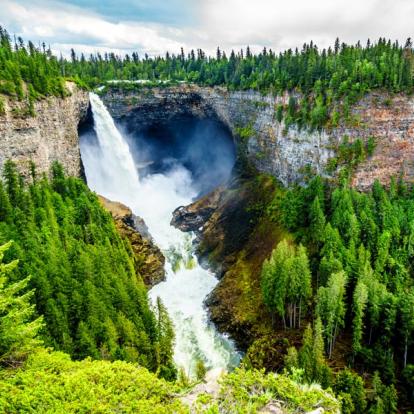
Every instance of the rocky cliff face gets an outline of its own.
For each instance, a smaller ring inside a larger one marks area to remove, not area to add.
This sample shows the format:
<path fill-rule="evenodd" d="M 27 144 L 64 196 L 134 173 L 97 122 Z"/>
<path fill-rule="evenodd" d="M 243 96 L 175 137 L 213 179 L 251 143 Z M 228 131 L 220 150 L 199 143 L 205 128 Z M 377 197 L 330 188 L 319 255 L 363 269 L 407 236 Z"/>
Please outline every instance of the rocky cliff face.
<path fill-rule="evenodd" d="M 260 206 L 266 205 L 274 196 L 277 189 L 273 180 L 268 176 L 254 176 L 249 178 L 231 180 L 226 187 L 221 187 L 188 206 L 179 208 L 174 212 L 172 224 L 182 230 L 196 232 L 196 251 L 201 263 L 212 269 L 219 278 L 219 282 L 206 301 L 211 319 L 221 331 L 229 333 L 241 349 L 246 350 L 254 340 L 268 333 L 271 321 L 261 299 L 260 276 L 263 260 L 269 256 L 278 241 L 290 236 L 265 214 Z M 278 357 L 271 353 L 273 361 L 266 366 L 278 368 L 285 351 L 271 339 L 270 343 L 278 350 Z"/>
<path fill-rule="evenodd" d="M 409 181 L 414 180 L 414 99 L 403 95 L 391 96 L 384 93 L 373 93 L 366 96 L 352 110 L 352 125 L 348 124 L 322 131 L 299 130 L 295 127 L 286 128 L 283 122 L 279 123 L 275 116 L 275 107 L 280 104 L 287 104 L 288 96 L 265 96 L 253 91 L 230 92 L 223 88 L 211 88 L 192 85 L 181 85 L 171 87 L 147 88 L 137 91 L 109 91 L 102 97 L 115 119 L 135 124 L 137 128 L 167 120 L 175 115 L 188 114 L 198 117 L 217 117 L 230 128 L 235 138 L 236 145 L 244 150 L 250 163 L 261 172 L 270 173 L 286 185 L 302 180 L 304 167 L 310 167 L 313 171 L 323 175 L 328 160 L 335 155 L 335 149 L 346 134 L 352 140 L 358 138 L 365 140 L 371 136 L 375 138 L 377 145 L 373 156 L 360 165 L 355 173 L 353 184 L 360 189 L 368 188 L 376 178 L 386 184 L 391 176 L 402 174 Z M 247 128 L 249 132 L 247 137 L 240 133 L 240 128 Z"/>
<path fill-rule="evenodd" d="M 165 271 L 164 269 L 165 259 L 159 248 L 155 244 L 150 235 L 147 227 L 143 219 L 134 215 L 130 209 L 124 205 L 118 202 L 111 201 L 101 196 L 98 197 L 105 209 L 109 211 L 113 217 L 117 228 L 121 236 L 129 240 L 135 257 L 135 266 L 137 273 L 141 275 L 147 287 L 151 287 L 165 279 Z"/>
<path fill-rule="evenodd" d="M 78 128 L 79 123 L 86 115 L 89 103 L 88 92 L 78 89 L 75 84 L 68 82 L 67 87 L 71 95 L 65 98 L 51 97 L 35 102 L 35 117 L 25 116 L 20 115 L 26 107 L 26 103 L 5 98 L 5 113 L 0 116 L 0 171 L 6 160 L 11 159 L 16 163 L 23 174 L 27 174 L 30 160 L 35 163 L 39 173 L 48 172 L 53 161 L 60 161 L 68 175 L 78 176 L 82 174 L 82 166 L 79 147 Z"/>

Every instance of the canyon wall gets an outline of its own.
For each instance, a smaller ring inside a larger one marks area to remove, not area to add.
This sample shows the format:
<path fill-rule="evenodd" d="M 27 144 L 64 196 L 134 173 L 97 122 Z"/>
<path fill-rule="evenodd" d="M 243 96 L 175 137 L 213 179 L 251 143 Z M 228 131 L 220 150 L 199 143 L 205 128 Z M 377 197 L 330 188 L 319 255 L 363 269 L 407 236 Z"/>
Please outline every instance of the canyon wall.
<path fill-rule="evenodd" d="M 219 118 L 234 134 L 236 147 L 242 148 L 250 163 L 261 172 L 270 173 L 286 185 L 301 181 L 305 167 L 324 176 L 326 164 L 331 157 L 335 156 L 335 149 L 346 134 L 350 139 L 374 137 L 377 144 L 373 155 L 358 166 L 354 174 L 353 181 L 356 188 L 367 189 L 376 178 L 386 184 L 390 177 L 402 175 L 407 181 L 414 181 L 414 98 L 377 92 L 369 94 L 352 108 L 352 123 L 321 131 L 300 130 L 293 126 L 287 129 L 283 121 L 279 123 L 275 116 L 275 107 L 281 103 L 287 104 L 288 96 L 265 96 L 253 91 L 231 91 L 218 87 L 213 88 L 182 84 L 177 86 L 152 88 L 143 88 L 137 91 L 118 91 L 109 89 L 102 97 L 114 118 L 138 129 L 162 121 L 167 121 L 177 115 L 187 114 L 197 117 L 208 117 Z M 6 159 L 14 159 L 23 173 L 27 173 L 29 160 L 36 164 L 38 172 L 47 172 L 54 160 L 61 162 L 68 174 L 78 176 L 82 174 L 82 166 L 79 149 L 78 125 L 86 116 L 89 103 L 87 92 L 81 90 L 68 81 L 67 87 L 71 95 L 65 98 L 50 97 L 35 103 L 35 117 L 19 116 L 27 104 L 5 98 L 5 113 L 0 116 L 0 170 Z"/>
<path fill-rule="evenodd" d="M 78 176 L 82 175 L 82 166 L 79 147 L 78 125 L 86 116 L 89 104 L 88 92 L 79 89 L 74 83 L 67 82 L 67 88 L 70 95 L 64 98 L 54 97 L 49 97 L 35 102 L 35 117 L 23 115 L 27 106 L 26 102 L 9 99 L 5 97 L 5 113 L 0 115 L 0 171 L 6 160 L 10 159 L 17 163 L 18 167 L 23 174 L 27 174 L 30 160 L 36 163 L 37 173 L 48 172 L 53 161 L 60 161 L 68 175 Z"/>
<path fill-rule="evenodd" d="M 217 87 L 213 88 L 182 84 L 177 86 L 146 88 L 135 91 L 118 91 L 114 89 L 104 92 L 103 99 L 115 119 L 129 125 L 135 125 L 137 129 L 144 126 L 167 120 L 177 115 L 188 114 L 198 117 L 217 117 L 229 127 L 235 138 L 236 147 L 242 148 L 250 163 L 261 172 L 270 173 L 286 185 L 296 182 L 301 182 L 304 171 L 310 170 L 322 175 L 326 175 L 325 167 L 329 159 L 335 155 L 335 150 L 346 134 L 351 141 L 357 138 L 365 140 L 372 136 L 376 142 L 376 147 L 373 155 L 358 166 L 354 174 L 353 182 L 358 189 L 366 189 L 377 179 L 384 183 L 388 182 L 390 177 L 402 175 L 408 181 L 414 181 L 414 99 L 401 95 L 390 96 L 385 93 L 377 92 L 369 94 L 352 108 L 352 122 L 343 123 L 337 127 L 320 131 L 300 130 L 294 126 L 286 128 L 284 123 L 276 120 L 276 107 L 280 104 L 286 104 L 290 96 L 265 96 L 253 91 L 228 91 L 224 88 Z"/>
<path fill-rule="evenodd" d="M 120 235 L 129 241 L 132 249 L 135 267 L 137 274 L 141 275 L 145 284 L 149 288 L 165 280 L 165 268 L 164 270 L 165 259 L 161 251 L 153 240 L 143 219 L 133 214 L 131 210 L 126 206 L 118 202 L 111 201 L 102 196 L 98 196 L 103 207 L 110 212 Z"/>

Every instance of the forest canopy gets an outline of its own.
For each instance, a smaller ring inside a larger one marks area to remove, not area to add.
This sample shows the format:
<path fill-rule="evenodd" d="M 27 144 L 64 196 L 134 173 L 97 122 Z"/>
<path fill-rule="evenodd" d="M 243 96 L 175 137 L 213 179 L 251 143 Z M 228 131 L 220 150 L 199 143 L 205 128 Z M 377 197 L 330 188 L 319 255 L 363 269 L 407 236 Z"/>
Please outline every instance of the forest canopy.
<path fill-rule="evenodd" d="M 83 181 L 74 177 L 65 178 L 61 165 L 53 164 L 51 181 L 44 177 L 37 177 L 33 166 L 31 184 L 27 184 L 18 173 L 14 164 L 9 161 L 4 166 L 3 179 L 0 183 L 0 245 L 13 241 L 4 255 L 6 261 L 18 260 L 19 264 L 10 276 L 12 282 L 24 281 L 34 292 L 36 314 L 44 317 L 44 326 L 40 333 L 45 345 L 65 352 L 79 359 L 89 356 L 96 359 L 121 360 L 135 362 L 167 378 L 175 377 L 175 368 L 172 361 L 173 332 L 164 306 L 158 301 L 155 310 L 151 309 L 144 284 L 140 275 L 136 274 L 130 245 L 118 234 L 111 216 L 101 206 L 96 195 L 91 192 Z"/>
<path fill-rule="evenodd" d="M 208 56 L 200 49 L 154 57 L 141 56 L 136 52 L 121 57 L 112 53 L 84 55 L 77 56 L 73 49 L 70 58 L 57 58 L 45 44 L 37 48 L 30 40 L 27 44 L 19 37 L 13 42 L 6 30 L 0 28 L 0 92 L 28 102 L 28 114 L 33 115 L 33 100 L 49 95 L 64 96 L 67 92 L 64 86 L 65 79 L 75 80 L 80 86 L 92 88 L 112 80 L 145 80 L 153 82 L 186 82 L 209 86 L 224 86 L 231 90 L 255 90 L 264 93 L 282 94 L 286 92 L 291 94 L 289 104 L 284 107 L 277 108 L 278 120 L 284 119 L 286 125 L 296 124 L 313 128 L 337 125 L 341 118 L 348 120 L 350 107 L 366 93 L 375 89 L 383 89 L 393 93 L 413 93 L 413 52 L 411 38 L 404 45 L 381 38 L 377 42 L 351 45 L 343 43 L 338 39 L 332 47 L 321 49 L 312 42 L 294 50 L 290 49 L 278 53 L 264 48 L 261 53 L 253 54 L 248 47 L 238 51 L 232 51 L 228 56 L 218 48 L 215 56 Z M 140 85 L 123 84 L 113 87 L 140 87 Z"/>

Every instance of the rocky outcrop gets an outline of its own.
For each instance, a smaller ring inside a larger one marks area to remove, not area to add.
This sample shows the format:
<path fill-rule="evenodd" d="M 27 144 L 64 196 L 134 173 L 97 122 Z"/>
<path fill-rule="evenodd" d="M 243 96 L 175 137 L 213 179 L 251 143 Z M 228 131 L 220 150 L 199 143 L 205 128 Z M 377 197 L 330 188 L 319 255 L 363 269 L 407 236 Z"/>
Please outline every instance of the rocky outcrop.
<path fill-rule="evenodd" d="M 219 201 L 224 189 L 222 187 L 218 187 L 217 189 L 193 203 L 187 206 L 179 206 L 173 213 L 173 217 L 170 224 L 185 232 L 191 231 L 200 233 L 202 230 L 204 225 L 210 218 L 218 206 Z"/>
<path fill-rule="evenodd" d="M 27 174 L 30 160 L 34 162 L 38 173 L 48 172 L 53 161 L 60 161 L 68 175 L 77 176 L 82 175 L 82 166 L 79 147 L 78 126 L 82 119 L 86 116 L 89 103 L 88 93 L 80 89 L 72 82 L 66 82 L 69 96 L 62 98 L 52 96 L 35 102 L 35 116 L 24 115 L 27 103 L 3 97 L 5 104 L 5 113 L 0 115 L 0 171 L 6 160 L 11 159 L 16 163 L 23 174 Z"/>
<path fill-rule="evenodd" d="M 165 280 L 165 271 L 164 269 L 165 259 L 159 248 L 155 244 L 150 235 L 147 227 L 143 219 L 134 215 L 130 209 L 124 205 L 118 202 L 111 201 L 101 196 L 98 197 L 106 210 L 110 212 L 114 219 L 117 229 L 121 236 L 129 240 L 134 254 L 136 271 L 140 274 L 143 279 L 146 286 L 151 287 L 164 280 Z"/>
<path fill-rule="evenodd" d="M 220 330 L 230 334 L 236 341 L 240 349 L 247 349 L 254 339 L 263 335 L 271 324 L 268 313 L 261 301 L 260 274 L 263 261 L 281 238 L 288 237 L 276 223 L 270 220 L 260 207 L 266 205 L 274 196 L 276 189 L 274 180 L 262 176 L 243 179 L 233 179 L 228 186 L 219 189 L 188 206 L 177 209 L 174 213 L 172 224 L 183 230 L 196 231 L 196 251 L 201 264 L 209 267 L 221 279 L 206 301 L 211 319 Z"/>
<path fill-rule="evenodd" d="M 414 99 L 403 95 L 391 96 L 385 93 L 379 92 L 369 94 L 353 107 L 351 121 L 330 129 L 319 131 L 300 130 L 294 126 L 286 128 L 285 123 L 276 121 L 275 110 L 278 104 L 286 105 L 289 98 L 287 94 L 283 96 L 262 95 L 253 91 L 229 91 L 219 87 L 211 88 L 185 84 L 176 86 L 153 88 L 143 88 L 137 91 L 122 91 L 110 90 L 105 93 L 103 98 L 113 117 L 135 127 L 135 130 L 161 121 L 165 122 L 177 115 L 189 114 L 198 117 L 218 117 L 233 133 L 236 145 L 245 153 L 249 162 L 259 171 L 272 174 L 286 185 L 302 181 L 304 170 L 310 170 L 323 175 L 327 173 L 325 168 L 329 159 L 335 155 L 335 150 L 346 135 L 351 140 L 358 138 L 365 140 L 372 136 L 377 143 L 374 155 L 358 166 L 354 176 L 353 183 L 357 188 L 366 189 L 377 179 L 384 183 L 388 182 L 391 176 L 402 174 L 407 181 L 414 181 Z"/>

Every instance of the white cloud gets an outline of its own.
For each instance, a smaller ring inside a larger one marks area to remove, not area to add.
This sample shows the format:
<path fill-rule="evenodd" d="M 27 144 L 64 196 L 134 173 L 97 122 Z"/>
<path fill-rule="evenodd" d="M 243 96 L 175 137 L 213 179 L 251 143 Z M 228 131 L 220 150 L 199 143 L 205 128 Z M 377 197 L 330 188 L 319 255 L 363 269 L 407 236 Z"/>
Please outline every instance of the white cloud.
<path fill-rule="evenodd" d="M 331 46 L 336 37 L 348 42 L 375 40 L 380 36 L 403 41 L 412 34 L 411 18 L 414 14 L 414 2 L 410 0 L 220 0 L 200 0 L 198 5 L 193 7 L 196 11 L 191 27 L 185 26 L 178 27 L 146 22 L 136 22 L 136 16 L 131 16 L 131 21 L 110 22 L 104 17 L 81 8 L 49 0 L 1 0 L 0 22 L 26 39 L 42 40 L 52 45 L 53 49 L 67 54 L 71 47 L 87 53 L 109 50 L 119 53 L 134 50 L 152 55 L 163 54 L 167 51 L 178 53 L 182 45 L 187 51 L 191 48 L 202 48 L 209 53 L 214 53 L 217 44 L 228 51 L 232 48 L 238 49 L 249 44 L 256 50 L 265 46 L 280 50 L 291 47 L 300 47 L 306 41 L 314 40 L 321 47 Z"/>
<path fill-rule="evenodd" d="M 412 29 L 411 17 L 414 16 L 414 2 L 409 0 L 257 0 L 205 0 L 199 10 L 202 21 L 202 29 L 211 35 L 210 42 L 214 39 L 216 43 L 226 42 L 228 46 L 239 47 L 248 44 L 254 44 L 264 46 L 270 46 L 278 50 L 290 47 L 300 46 L 306 41 L 314 40 L 318 44 L 323 47 L 331 45 L 337 36 L 348 42 L 365 41 L 369 38 L 374 39 L 381 37 L 404 40 L 411 35 Z"/>
<path fill-rule="evenodd" d="M 179 51 L 181 46 L 186 42 L 186 34 L 179 29 L 159 24 L 149 23 L 127 22 L 129 21 L 115 23 L 107 21 L 99 15 L 93 14 L 77 7 L 64 5 L 60 3 L 50 3 L 26 4 L 8 0 L 4 0 L 0 12 L 0 19 L 8 27 L 8 21 L 10 26 L 19 28 L 17 34 L 27 39 L 37 38 L 53 44 L 56 49 L 62 48 L 65 53 L 69 45 L 74 45 L 79 50 L 85 45 L 88 52 L 108 49 L 114 51 L 127 51 L 137 49 L 152 55 L 162 53 L 168 50 Z"/>

